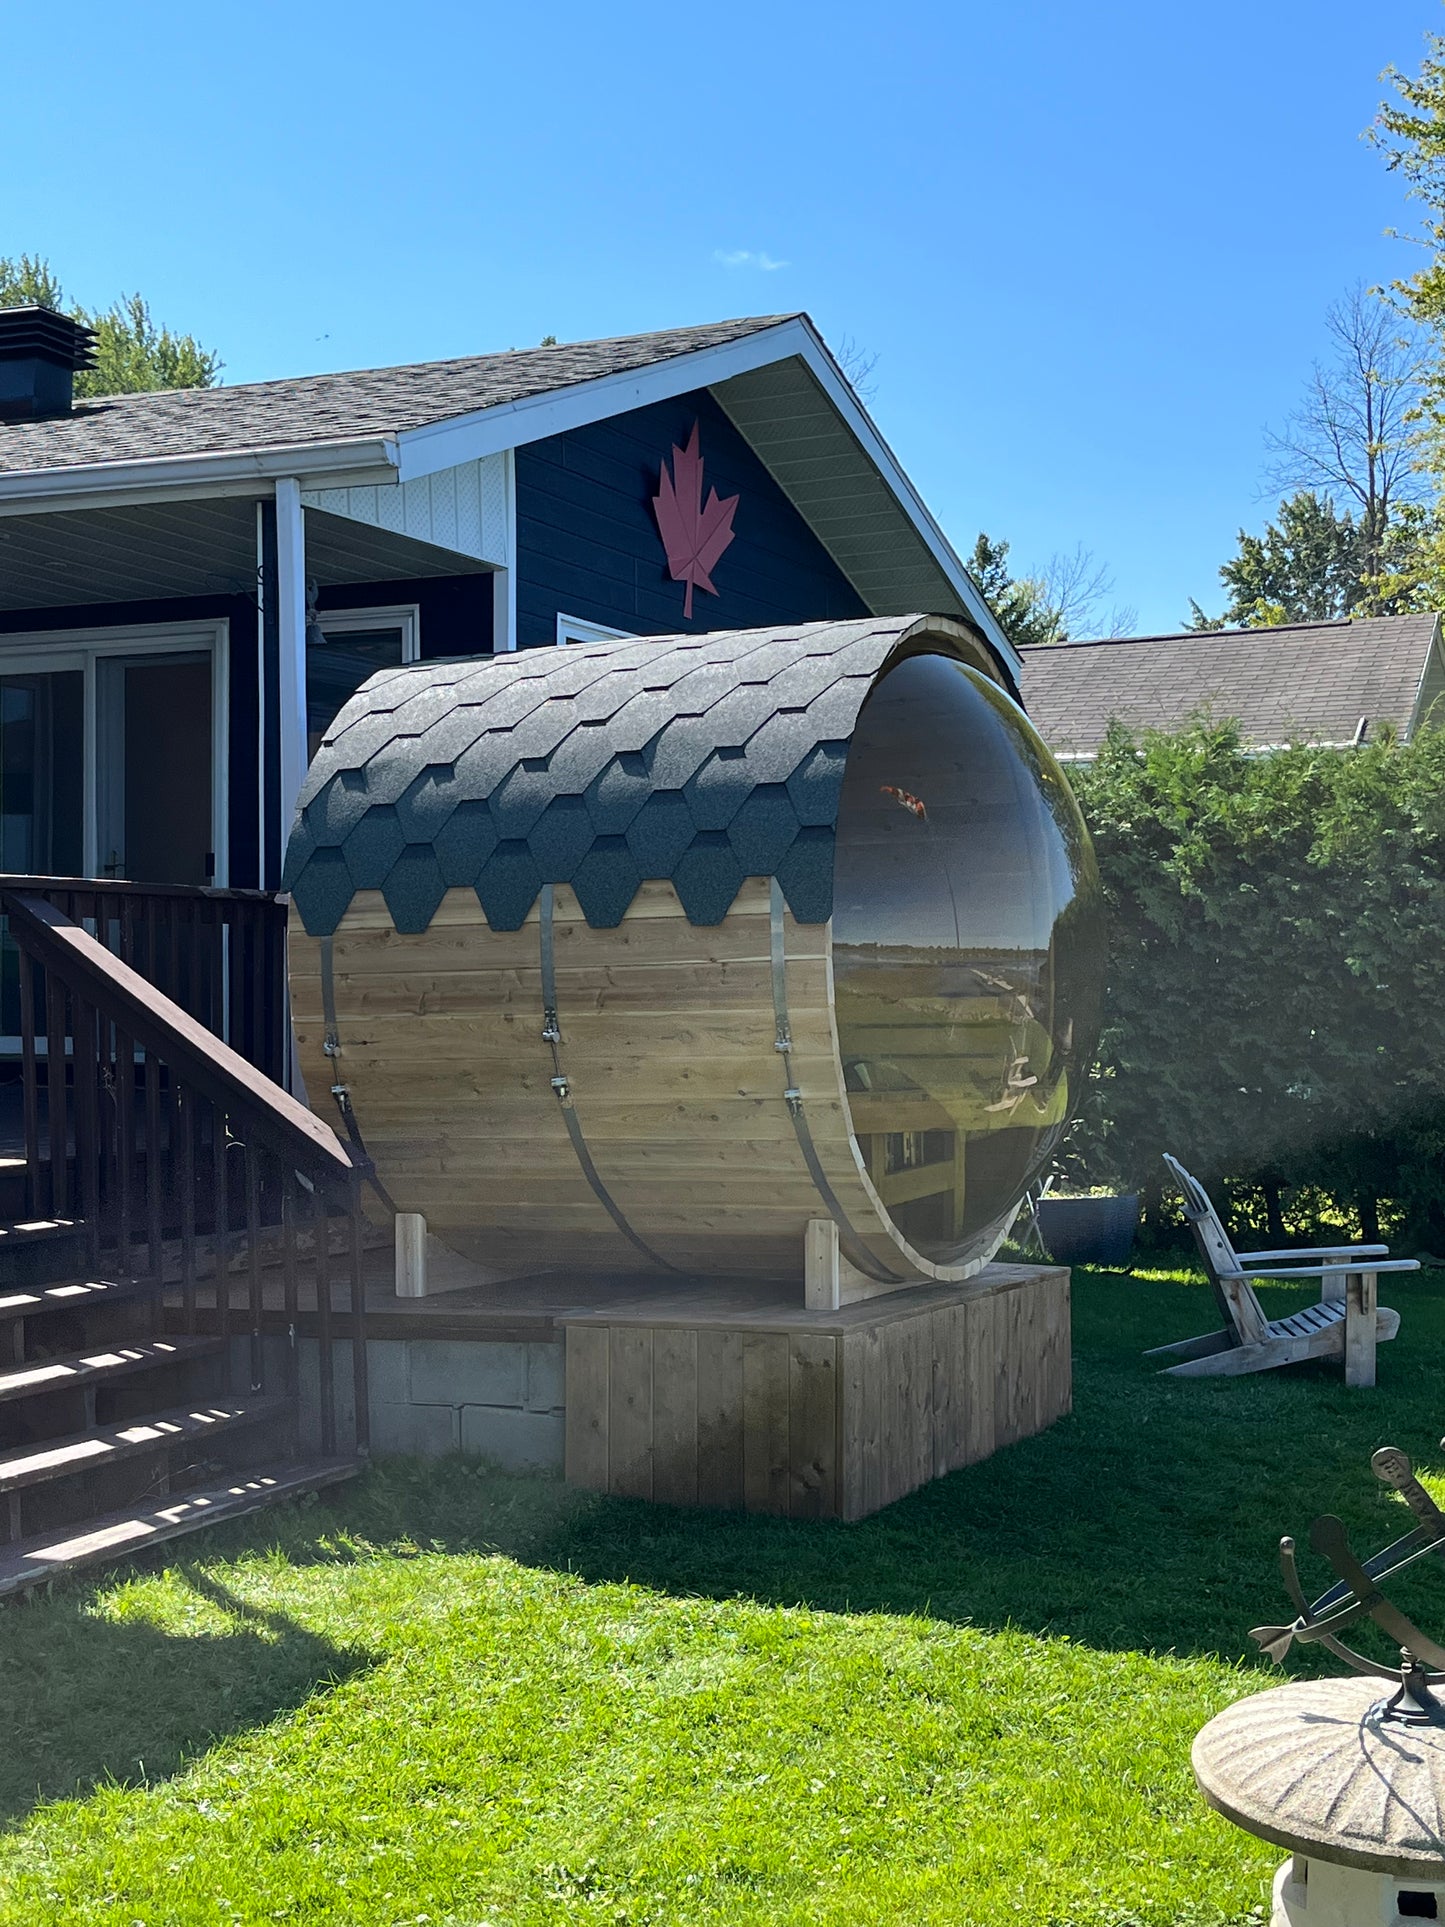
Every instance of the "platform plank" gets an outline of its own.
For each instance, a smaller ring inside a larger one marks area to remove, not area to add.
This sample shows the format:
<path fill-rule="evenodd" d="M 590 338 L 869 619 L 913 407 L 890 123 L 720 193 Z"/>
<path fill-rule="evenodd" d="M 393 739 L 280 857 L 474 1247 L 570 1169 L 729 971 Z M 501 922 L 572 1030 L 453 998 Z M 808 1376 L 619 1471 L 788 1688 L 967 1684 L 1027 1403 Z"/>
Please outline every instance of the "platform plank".
<path fill-rule="evenodd" d="M 941 1476 L 1053 1423 L 1070 1408 L 1068 1273 L 1060 1268 L 993 1266 L 964 1284 L 928 1285 L 825 1312 L 809 1312 L 781 1287 L 713 1281 L 659 1285 L 635 1297 L 558 1313 L 566 1338 L 567 1476 L 572 1483 L 623 1495 L 801 1517 L 861 1518 Z"/>

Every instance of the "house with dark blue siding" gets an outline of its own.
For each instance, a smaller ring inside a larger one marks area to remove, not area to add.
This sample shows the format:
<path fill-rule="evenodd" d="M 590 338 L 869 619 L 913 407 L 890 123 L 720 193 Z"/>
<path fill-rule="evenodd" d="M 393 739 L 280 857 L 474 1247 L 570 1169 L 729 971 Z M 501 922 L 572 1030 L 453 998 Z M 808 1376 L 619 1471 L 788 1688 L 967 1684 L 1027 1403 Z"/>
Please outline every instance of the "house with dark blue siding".
<path fill-rule="evenodd" d="M 85 342 L 39 310 L 0 314 L 0 638 L 0 871 L 275 890 L 294 805 L 311 753 L 344 699 L 379 666 L 620 636 L 662 635 L 921 609 L 962 618 L 978 628 L 1006 665 L 1015 660 L 985 603 L 806 316 L 766 317 L 447 362 L 205 390 L 69 401 L 70 376 Z"/>
<path fill-rule="evenodd" d="M 881 657 L 923 635 L 1004 710 L 1020 666 L 980 594 L 806 315 L 772 316 L 468 359 L 221 388 L 74 400 L 90 334 L 69 316 L 24 307 L 0 311 L 0 1334 L 0 1599 L 69 1570 L 353 1476 L 369 1448 L 472 1451 L 517 1464 L 564 1463 L 563 1424 L 590 1424 L 560 1323 L 578 1282 L 550 1307 L 426 1232 L 426 1209 L 387 1169 L 377 1104 L 356 1097 L 366 1026 L 338 1029 L 338 999 L 400 1003 L 399 1134 L 448 1195 L 486 1189 L 445 1140 L 457 1115 L 471 1132 L 496 1074 L 445 1035 L 441 1055 L 464 1079 L 442 1104 L 417 1085 L 434 1004 L 475 979 L 479 929 L 505 943 L 538 903 L 536 963 L 493 973 L 537 988 L 499 1021 L 533 1051 L 524 1111 L 503 1121 L 502 1144 L 573 1146 L 528 1211 L 583 1210 L 585 1261 L 628 1223 L 591 1156 L 562 1064 L 552 939 L 555 880 L 610 932 L 642 890 L 666 880 L 697 953 L 678 979 L 711 999 L 713 927 L 747 884 L 770 887 L 750 1039 L 775 1090 L 734 1112 L 760 1131 L 767 1192 L 774 1141 L 793 1140 L 819 1211 L 794 1227 L 814 1285 L 838 1306 L 846 1279 L 887 1280 L 842 1224 L 835 1183 L 863 1185 L 861 1152 L 831 1179 L 818 1158 L 790 1054 L 785 915 L 827 918 L 844 743 Z M 829 1465 L 849 1427 L 819 1406 L 817 1352 L 801 1378 L 818 1433 L 798 1431 L 794 1472 L 762 1435 L 733 1455 L 793 1492 L 792 1510 L 845 1509 Z M 358 980 L 321 919 L 314 1012 L 297 977 L 321 880 L 345 909 L 358 890 L 399 916 L 374 932 L 391 990 Z M 878 1181 L 927 1204 L 961 1168 L 952 1137 L 910 1123 L 876 1123 Z M 671 727 L 673 775 L 642 810 L 646 739 L 620 746 L 642 724 Z M 473 887 L 469 920 L 445 924 L 440 851 L 457 846 Z M 457 794 L 494 750 L 510 759 L 494 800 Z M 290 896 L 282 868 L 310 768 L 324 782 L 295 831 Z M 880 789 L 917 823 L 921 798 L 889 782 Z M 451 946 L 438 973 L 416 933 Z M 1044 1330 L 1032 1312 L 989 1330 Z"/>

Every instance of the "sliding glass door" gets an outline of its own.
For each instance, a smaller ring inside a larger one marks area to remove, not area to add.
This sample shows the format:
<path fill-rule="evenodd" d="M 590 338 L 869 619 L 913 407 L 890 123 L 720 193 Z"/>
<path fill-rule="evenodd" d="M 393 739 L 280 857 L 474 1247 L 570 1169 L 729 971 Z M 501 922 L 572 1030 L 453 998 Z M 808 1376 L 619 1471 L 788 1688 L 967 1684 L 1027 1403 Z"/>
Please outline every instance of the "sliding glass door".
<path fill-rule="evenodd" d="M 80 668 L 44 673 L 0 673 L 0 868 L 10 874 L 76 876 L 83 874 L 85 855 L 85 674 Z"/>

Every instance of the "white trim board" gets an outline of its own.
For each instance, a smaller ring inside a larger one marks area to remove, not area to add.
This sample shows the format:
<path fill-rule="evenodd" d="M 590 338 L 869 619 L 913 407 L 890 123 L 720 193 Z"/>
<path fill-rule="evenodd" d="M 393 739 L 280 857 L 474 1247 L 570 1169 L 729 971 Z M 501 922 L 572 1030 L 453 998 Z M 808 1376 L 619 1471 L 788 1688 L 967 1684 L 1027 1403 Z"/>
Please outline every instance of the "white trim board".
<path fill-rule="evenodd" d="M 620 639 L 635 639 L 635 633 L 568 615 L 559 611 L 556 620 L 556 644 L 563 646 L 574 643 L 589 643 Z"/>
<path fill-rule="evenodd" d="M 66 465 L 57 468 L 0 471 L 0 516 L 33 513 L 37 507 L 54 510 L 122 506 L 139 501 L 150 503 L 187 500 L 202 496 L 269 496 L 277 478 L 304 477 L 317 487 L 338 487 L 396 479 L 396 438 L 387 436 L 334 443 L 302 443 L 275 449 L 169 456 L 137 461 Z"/>
<path fill-rule="evenodd" d="M 505 568 L 512 561 L 509 504 L 510 449 L 397 483 L 345 488 L 302 490 L 303 506 L 424 542 L 459 555 Z"/>
<path fill-rule="evenodd" d="M 400 629 L 402 633 L 402 664 L 412 664 L 420 660 L 421 612 L 419 603 L 408 603 L 316 611 L 316 621 L 329 640 L 331 634 L 363 633 L 378 629 Z"/>

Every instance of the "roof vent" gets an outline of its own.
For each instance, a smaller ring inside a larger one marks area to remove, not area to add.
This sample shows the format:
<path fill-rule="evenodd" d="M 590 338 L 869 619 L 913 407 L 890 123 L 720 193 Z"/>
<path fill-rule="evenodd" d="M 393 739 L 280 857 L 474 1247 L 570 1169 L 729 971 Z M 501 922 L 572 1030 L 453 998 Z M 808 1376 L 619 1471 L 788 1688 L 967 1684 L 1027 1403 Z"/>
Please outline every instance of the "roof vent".
<path fill-rule="evenodd" d="M 69 317 L 40 306 L 0 308 L 0 422 L 24 421 L 69 414 L 73 408 L 73 374 L 94 364 L 94 332 Z"/>

